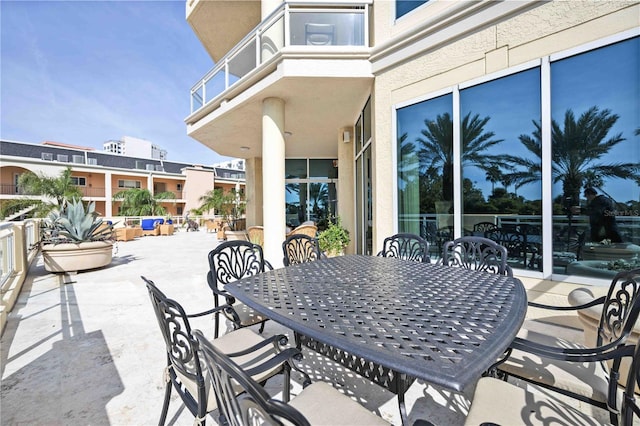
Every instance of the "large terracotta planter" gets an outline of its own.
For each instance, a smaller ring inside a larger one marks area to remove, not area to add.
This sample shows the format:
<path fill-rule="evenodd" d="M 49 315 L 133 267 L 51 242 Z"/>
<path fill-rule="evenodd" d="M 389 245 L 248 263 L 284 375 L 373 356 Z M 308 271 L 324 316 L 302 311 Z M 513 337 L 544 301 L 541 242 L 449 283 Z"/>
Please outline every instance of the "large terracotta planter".
<path fill-rule="evenodd" d="M 112 247 L 113 243 L 109 241 L 97 241 L 93 242 L 72 243 L 52 244 L 43 244 L 41 248 L 44 262 L 45 269 L 50 272 L 60 273 L 65 272 L 75 272 L 84 270 L 100 268 L 111 263 L 112 259 Z"/>

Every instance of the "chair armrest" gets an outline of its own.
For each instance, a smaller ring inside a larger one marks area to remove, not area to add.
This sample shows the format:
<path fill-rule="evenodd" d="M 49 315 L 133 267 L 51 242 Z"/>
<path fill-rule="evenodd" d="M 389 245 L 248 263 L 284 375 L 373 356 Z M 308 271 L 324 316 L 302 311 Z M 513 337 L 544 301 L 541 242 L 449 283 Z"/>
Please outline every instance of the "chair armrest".
<path fill-rule="evenodd" d="M 602 304 L 603 304 L 605 300 L 605 296 L 595 299 L 592 301 L 584 304 L 573 306 L 556 306 L 543 304 L 532 302 L 528 302 L 528 306 L 539 308 L 554 310 L 560 311 L 579 310 Z"/>
<path fill-rule="evenodd" d="M 268 268 L 268 270 L 273 270 L 273 267 L 270 262 L 265 259 L 264 261 L 265 267 L 266 268 Z"/>
<path fill-rule="evenodd" d="M 571 362 L 594 362 L 620 358 L 624 356 L 633 355 L 633 347 L 628 345 L 624 346 L 620 344 L 621 338 L 615 340 L 615 341 L 608 344 L 593 348 L 567 348 L 550 346 L 531 341 L 523 338 L 516 337 L 511 344 L 510 348 L 526 352 L 537 355 L 541 357 Z M 628 349 L 624 348 L 631 348 L 630 354 Z"/>
<path fill-rule="evenodd" d="M 287 335 L 280 334 L 266 338 L 262 341 L 250 347 L 237 352 L 229 353 L 226 355 L 233 357 L 245 355 L 253 352 L 259 349 L 269 345 L 273 345 L 276 349 L 276 350 L 280 350 L 282 346 L 286 345 L 288 341 Z"/>
<path fill-rule="evenodd" d="M 214 314 L 217 312 L 219 312 L 232 307 L 228 304 L 224 304 L 217 307 L 202 312 L 191 314 L 189 314 L 185 315 L 189 318 L 192 318 L 199 317 L 207 315 Z"/>
<path fill-rule="evenodd" d="M 302 359 L 302 354 L 300 350 L 296 348 L 287 348 L 287 349 L 268 359 L 264 362 L 252 368 L 246 370 L 246 373 L 251 376 L 256 376 L 266 371 L 272 370 L 274 368 L 286 362 L 292 367 L 291 360 L 294 359 Z"/>

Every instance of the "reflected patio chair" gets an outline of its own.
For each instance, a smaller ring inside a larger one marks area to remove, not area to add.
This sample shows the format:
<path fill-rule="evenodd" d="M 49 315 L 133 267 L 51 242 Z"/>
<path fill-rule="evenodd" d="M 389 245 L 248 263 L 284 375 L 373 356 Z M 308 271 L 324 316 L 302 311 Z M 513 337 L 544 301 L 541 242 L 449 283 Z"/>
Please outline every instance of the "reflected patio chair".
<path fill-rule="evenodd" d="M 219 307 L 224 300 L 232 300 L 231 304 L 221 311 L 216 312 L 215 319 L 215 337 L 217 338 L 219 333 L 220 313 L 232 322 L 234 329 L 260 324 L 260 334 L 264 329 L 264 323 L 268 318 L 232 298 L 224 288 L 225 284 L 264 272 L 265 268 L 272 269 L 271 265 L 264 259 L 262 247 L 248 241 L 234 240 L 221 243 L 208 253 L 208 258 L 210 269 L 207 275 L 207 282 L 214 295 L 214 306 Z"/>
<path fill-rule="evenodd" d="M 629 343 L 629 337 L 633 331 L 640 314 L 640 269 L 619 272 L 613 279 L 606 296 L 578 306 L 553 306 L 532 302 L 527 303 L 531 307 L 559 311 L 574 311 L 598 306 L 602 309 L 596 336 L 595 345 L 586 345 L 561 339 L 554 335 L 544 334 L 524 326 L 512 344 L 507 356 L 497 364 L 498 375 L 512 376 L 564 394 L 610 412 L 611 422 L 616 419 L 618 375 L 628 370 L 628 364 L 617 362 L 609 356 L 612 349 Z M 578 356 L 580 362 L 572 362 Z"/>
<path fill-rule="evenodd" d="M 537 393 L 531 392 L 508 382 L 485 376 L 478 381 L 465 424 L 471 426 L 486 424 L 516 425 L 520 424 L 525 425 L 541 424 L 592 425 L 601 424 L 601 420 L 591 417 L 582 410 L 570 405 L 564 400 L 553 395 L 553 392 Z M 626 360 L 633 354 L 633 360 L 625 381 L 624 395 L 620 415 L 615 414 L 615 424 L 630 426 L 634 424 L 634 417 L 640 420 L 640 407 L 634 394 L 634 390 L 640 386 L 640 344 L 636 344 L 634 354 L 634 346 L 628 345 L 611 349 L 609 357 L 619 363 L 623 356 Z M 577 354 L 573 362 L 581 363 Z"/>
<path fill-rule="evenodd" d="M 492 231 L 498 228 L 496 224 L 492 222 L 480 222 L 473 225 L 473 229 L 472 232 L 473 236 L 484 236 L 486 231 Z"/>
<path fill-rule="evenodd" d="M 284 266 L 285 266 L 319 260 L 322 256 L 319 246 L 318 240 L 307 235 L 290 235 L 285 240 L 282 245 L 284 255 L 283 262 Z"/>
<path fill-rule="evenodd" d="M 335 31 L 335 27 L 333 24 L 305 23 L 305 41 L 307 45 L 330 45 L 334 44 Z"/>
<path fill-rule="evenodd" d="M 196 342 L 189 322 L 190 318 L 201 317 L 217 313 L 228 305 L 222 305 L 207 311 L 188 315 L 177 301 L 168 298 L 149 278 L 141 277 L 145 283 L 165 342 L 167 362 L 165 374 L 166 390 L 159 424 L 163 425 L 166 420 L 172 389 L 175 388 L 185 405 L 196 418 L 195 424 L 204 424 L 206 415 L 217 407 L 216 396 L 212 386 L 205 382 L 204 365 L 200 361 Z M 284 373 L 287 380 L 289 372 L 282 358 L 293 355 L 289 349 L 283 350 L 281 346 L 287 343 L 286 335 L 278 335 L 265 339 L 248 328 L 229 333 L 209 343 L 233 358 L 238 363 L 249 368 L 268 359 L 274 360 L 268 367 L 252 372 L 254 380 L 263 383 L 275 374 Z"/>
<path fill-rule="evenodd" d="M 292 235 L 307 235 L 307 236 L 315 238 L 317 234 L 317 226 L 310 224 L 301 224 L 286 234 L 286 238 Z"/>
<path fill-rule="evenodd" d="M 218 397 L 221 416 L 221 424 L 227 424 L 231 426 L 240 426 L 264 424 L 275 425 L 290 424 L 302 426 L 309 425 L 330 425 L 334 426 L 345 425 L 389 425 L 385 421 L 334 388 L 325 382 L 316 382 L 307 386 L 296 396 L 287 403 L 272 397 L 248 375 L 251 371 L 240 365 L 209 342 L 197 329 L 194 334 L 200 345 L 201 352 L 209 373 L 208 377 Z M 238 386 L 245 392 L 239 394 L 235 391 Z"/>
<path fill-rule="evenodd" d="M 507 263 L 507 252 L 506 248 L 492 240 L 483 237 L 469 236 L 464 236 L 459 238 L 445 243 L 443 247 L 442 260 L 443 265 L 458 267 L 475 270 L 478 270 L 511 277 L 513 276 L 513 272 Z"/>
<path fill-rule="evenodd" d="M 399 233 L 384 239 L 382 250 L 376 254 L 381 257 L 397 258 L 405 260 L 410 260 L 425 263 L 430 263 L 429 248 L 429 242 L 418 235 L 407 233 Z"/>

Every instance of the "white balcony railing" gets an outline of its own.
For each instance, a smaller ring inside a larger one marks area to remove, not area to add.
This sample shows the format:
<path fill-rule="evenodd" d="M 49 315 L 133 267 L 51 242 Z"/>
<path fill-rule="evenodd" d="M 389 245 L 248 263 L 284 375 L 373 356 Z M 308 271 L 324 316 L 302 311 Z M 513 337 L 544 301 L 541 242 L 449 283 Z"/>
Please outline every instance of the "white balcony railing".
<path fill-rule="evenodd" d="M 191 88 L 191 113 L 197 111 L 227 90 L 253 70 L 259 67 L 287 46 L 308 46 L 312 49 L 328 49 L 332 46 L 368 46 L 368 20 L 369 8 L 367 3 L 356 3 L 348 5 L 316 7 L 283 3 L 284 4 L 264 20 L 226 55 L 200 80 Z"/>

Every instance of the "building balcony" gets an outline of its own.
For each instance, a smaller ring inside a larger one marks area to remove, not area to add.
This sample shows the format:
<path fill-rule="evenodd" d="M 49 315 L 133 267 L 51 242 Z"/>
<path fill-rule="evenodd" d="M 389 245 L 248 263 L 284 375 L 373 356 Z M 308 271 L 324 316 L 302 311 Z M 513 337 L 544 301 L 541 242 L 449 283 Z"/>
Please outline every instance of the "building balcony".
<path fill-rule="evenodd" d="M 261 122 L 261 101 L 268 97 L 280 97 L 287 100 L 287 133 L 297 138 L 309 135 L 322 139 L 308 145 L 319 147 L 330 141 L 334 151 L 336 129 L 354 124 L 351 122 L 368 97 L 373 79 L 370 62 L 369 34 L 370 6 L 369 2 L 343 4 L 338 3 L 319 6 L 284 3 L 255 27 L 207 72 L 191 89 L 191 115 L 186 118 L 187 134 L 223 155 L 244 158 L 260 155 L 260 126 L 251 124 Z M 332 156 L 332 152 L 305 153 L 305 155 Z"/>

